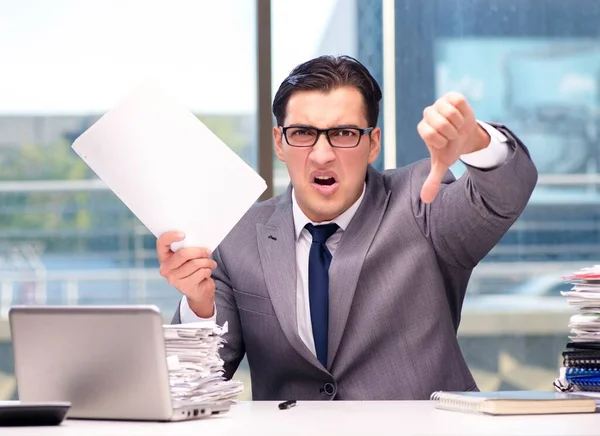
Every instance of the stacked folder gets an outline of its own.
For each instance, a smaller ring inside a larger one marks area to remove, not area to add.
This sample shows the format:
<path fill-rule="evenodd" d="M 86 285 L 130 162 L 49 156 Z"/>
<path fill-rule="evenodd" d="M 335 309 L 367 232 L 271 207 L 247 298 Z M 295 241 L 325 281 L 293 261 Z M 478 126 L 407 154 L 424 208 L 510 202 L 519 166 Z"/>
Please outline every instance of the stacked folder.
<path fill-rule="evenodd" d="M 567 299 L 568 304 L 576 309 L 577 313 L 570 318 L 569 326 L 570 330 L 569 339 L 565 349 L 562 353 L 563 363 L 559 377 L 554 384 L 556 388 L 563 391 L 600 391 L 600 264 L 592 267 L 582 269 L 564 278 L 571 286 L 570 290 L 561 292 Z"/>
<path fill-rule="evenodd" d="M 239 394 L 243 392 L 243 385 L 241 381 L 227 380 L 223 377 L 223 361 L 219 355 L 219 350 L 223 345 L 223 336 L 227 331 L 227 323 L 221 328 L 213 322 L 168 325 L 164 325 L 164 333 L 172 398 L 175 403 L 195 401 L 196 402 L 235 401 Z"/>

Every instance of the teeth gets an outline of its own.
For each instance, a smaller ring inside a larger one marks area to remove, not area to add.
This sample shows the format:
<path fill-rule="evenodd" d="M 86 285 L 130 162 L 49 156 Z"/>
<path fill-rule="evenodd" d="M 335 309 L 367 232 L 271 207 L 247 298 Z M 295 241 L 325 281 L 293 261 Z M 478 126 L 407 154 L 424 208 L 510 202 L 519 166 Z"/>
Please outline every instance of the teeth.
<path fill-rule="evenodd" d="M 321 180 L 327 180 L 333 177 L 325 176 L 317 176 L 314 178 Z"/>

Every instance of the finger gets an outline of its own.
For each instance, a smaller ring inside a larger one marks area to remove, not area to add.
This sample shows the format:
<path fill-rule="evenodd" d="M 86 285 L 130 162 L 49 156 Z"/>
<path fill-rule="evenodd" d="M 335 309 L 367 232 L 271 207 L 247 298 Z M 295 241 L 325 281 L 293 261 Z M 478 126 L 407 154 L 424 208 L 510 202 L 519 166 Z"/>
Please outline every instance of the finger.
<path fill-rule="evenodd" d="M 156 244 L 156 248 L 159 260 L 161 262 L 174 252 L 171 249 L 171 245 L 172 243 L 181 241 L 186 238 L 184 232 L 174 231 L 170 231 L 165 233 L 164 233 L 157 239 Z"/>
<path fill-rule="evenodd" d="M 171 277 L 175 280 L 180 280 L 188 277 L 200 269 L 207 268 L 213 270 L 215 269 L 217 265 L 215 261 L 209 258 L 203 258 L 201 259 L 194 259 L 186 262 L 178 268 L 170 270 L 165 267 L 161 267 L 160 272 L 162 276 L 167 278 Z"/>
<path fill-rule="evenodd" d="M 439 113 L 435 107 L 429 107 L 424 110 L 424 121 L 430 126 L 438 133 L 442 135 L 446 140 L 451 141 L 458 137 L 458 131 L 450 121 L 446 119 L 443 115 Z"/>
<path fill-rule="evenodd" d="M 210 258 L 211 253 L 209 249 L 202 247 L 184 247 L 173 254 L 170 258 L 166 260 L 163 266 L 169 270 L 174 270 L 178 268 L 188 261 L 195 259 Z"/>
<path fill-rule="evenodd" d="M 458 109 L 447 101 L 448 100 L 440 99 L 434 104 L 435 109 L 454 126 L 454 127 L 458 132 L 464 124 L 464 117 Z"/>
<path fill-rule="evenodd" d="M 445 165 L 438 160 L 432 158 L 432 166 L 429 174 L 422 187 L 421 194 L 421 198 L 422 202 L 427 203 L 431 203 L 436 196 L 439 190 L 444 177 L 448 169 Z"/>
<path fill-rule="evenodd" d="M 425 143 L 428 147 L 432 147 L 438 149 L 444 148 L 447 144 L 447 139 L 436 131 L 435 129 L 426 122 L 422 120 L 418 125 L 417 129 L 421 137 Z"/>
<path fill-rule="evenodd" d="M 194 291 L 197 290 L 200 284 L 210 278 L 212 271 L 209 269 L 204 268 L 199 270 L 198 270 L 191 275 L 183 279 L 179 280 L 174 280 L 171 284 L 174 286 L 187 296 L 193 299 L 197 299 L 199 295 L 196 295 Z"/>
<path fill-rule="evenodd" d="M 444 97 L 444 99 L 458 110 L 459 110 L 461 114 L 465 117 L 470 113 L 470 107 L 465 96 L 459 93 L 455 92 L 448 92 Z"/>

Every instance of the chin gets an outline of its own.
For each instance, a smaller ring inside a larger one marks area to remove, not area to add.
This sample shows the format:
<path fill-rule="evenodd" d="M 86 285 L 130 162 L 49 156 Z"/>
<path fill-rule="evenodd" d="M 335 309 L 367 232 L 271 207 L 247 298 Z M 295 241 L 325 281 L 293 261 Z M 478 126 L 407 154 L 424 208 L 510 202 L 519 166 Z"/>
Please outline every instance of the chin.
<path fill-rule="evenodd" d="M 330 221 L 336 218 L 343 213 L 343 208 L 339 206 L 333 207 L 330 204 L 326 207 L 320 207 L 312 208 L 312 214 L 317 218 L 319 222 L 322 221 Z"/>
<path fill-rule="evenodd" d="M 319 195 L 311 191 L 312 187 L 303 193 L 310 195 L 302 196 L 305 200 L 298 202 L 306 216 L 314 222 L 329 221 L 336 218 L 344 212 L 344 202 L 342 197 L 335 195 L 328 197 Z"/>

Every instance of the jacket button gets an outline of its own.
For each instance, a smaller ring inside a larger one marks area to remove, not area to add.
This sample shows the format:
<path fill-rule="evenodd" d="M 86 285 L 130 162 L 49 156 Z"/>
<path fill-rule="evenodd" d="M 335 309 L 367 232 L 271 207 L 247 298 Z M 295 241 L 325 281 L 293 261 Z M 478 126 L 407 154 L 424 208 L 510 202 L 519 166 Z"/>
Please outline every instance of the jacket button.
<path fill-rule="evenodd" d="M 323 392 L 324 391 L 327 395 L 332 396 L 335 392 L 335 386 L 331 383 L 328 382 L 324 384 Z"/>

